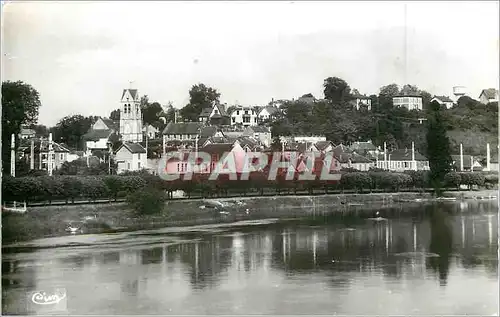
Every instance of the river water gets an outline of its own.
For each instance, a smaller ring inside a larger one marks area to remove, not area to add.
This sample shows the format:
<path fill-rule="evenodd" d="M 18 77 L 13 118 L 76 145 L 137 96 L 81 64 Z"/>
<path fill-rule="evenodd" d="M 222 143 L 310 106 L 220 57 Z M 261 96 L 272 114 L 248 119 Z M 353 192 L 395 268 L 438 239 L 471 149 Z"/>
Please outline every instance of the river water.
<path fill-rule="evenodd" d="M 429 205 L 404 206 L 380 210 L 380 215 L 357 213 L 352 209 L 342 214 L 330 215 L 315 213 L 306 219 L 249 221 L 230 225 L 211 225 L 186 228 L 175 228 L 108 235 L 83 235 L 36 240 L 24 246 L 3 247 L 2 272 L 2 314 L 175 314 L 179 315 L 236 314 L 421 315 L 494 315 L 498 313 L 498 205 L 496 201 L 478 202 L 452 202 Z M 62 300 L 52 305 L 33 304 L 32 296 L 36 291 L 52 294 L 57 291 Z M 367 219 L 380 216 L 385 219 Z"/>

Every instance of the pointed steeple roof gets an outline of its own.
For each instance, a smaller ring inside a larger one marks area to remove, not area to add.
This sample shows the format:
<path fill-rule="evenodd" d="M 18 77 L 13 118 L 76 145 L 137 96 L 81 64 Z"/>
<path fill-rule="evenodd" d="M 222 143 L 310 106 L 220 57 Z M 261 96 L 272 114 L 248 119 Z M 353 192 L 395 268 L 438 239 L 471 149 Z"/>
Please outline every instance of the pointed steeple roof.
<path fill-rule="evenodd" d="M 133 99 L 134 100 L 138 100 L 138 90 L 136 89 L 124 89 L 122 95 L 121 100 L 123 100 L 127 92 L 128 91 L 130 95 Z"/>

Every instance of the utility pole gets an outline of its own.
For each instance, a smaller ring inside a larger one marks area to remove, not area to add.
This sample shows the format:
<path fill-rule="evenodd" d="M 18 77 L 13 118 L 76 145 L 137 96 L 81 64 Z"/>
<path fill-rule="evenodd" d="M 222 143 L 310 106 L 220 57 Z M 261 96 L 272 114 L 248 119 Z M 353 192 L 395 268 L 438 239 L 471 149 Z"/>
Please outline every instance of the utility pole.
<path fill-rule="evenodd" d="M 463 169 L 463 146 L 461 142 L 460 147 L 460 170 L 462 173 Z"/>
<path fill-rule="evenodd" d="M 145 144 L 146 150 L 146 154 L 145 167 L 147 170 L 148 166 L 148 141 L 149 137 L 148 130 L 148 125 L 146 125 L 146 131 L 145 136 L 146 140 Z"/>
<path fill-rule="evenodd" d="M 30 146 L 30 170 L 34 170 L 34 140 L 32 139 L 30 143 L 31 143 Z"/>
<path fill-rule="evenodd" d="M 11 170 L 10 172 L 11 176 L 15 177 L 16 172 L 15 169 L 16 156 L 15 149 L 15 134 L 12 134 L 11 137 Z"/>
<path fill-rule="evenodd" d="M 52 176 L 53 170 L 53 157 L 52 157 L 54 152 L 53 151 L 52 137 L 52 133 L 49 133 L 48 150 L 48 175 L 51 176 Z"/>

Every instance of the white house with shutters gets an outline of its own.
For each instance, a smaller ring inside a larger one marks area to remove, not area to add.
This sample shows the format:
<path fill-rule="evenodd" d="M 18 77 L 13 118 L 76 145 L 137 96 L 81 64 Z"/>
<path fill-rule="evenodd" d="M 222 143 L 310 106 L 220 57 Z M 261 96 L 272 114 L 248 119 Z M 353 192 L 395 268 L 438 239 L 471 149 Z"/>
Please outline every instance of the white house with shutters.
<path fill-rule="evenodd" d="M 247 126 L 254 126 L 258 124 L 258 120 L 257 111 L 253 108 L 255 107 L 247 106 L 237 106 L 232 112 L 230 115 L 231 119 L 231 125 L 242 124 L 240 125 Z"/>

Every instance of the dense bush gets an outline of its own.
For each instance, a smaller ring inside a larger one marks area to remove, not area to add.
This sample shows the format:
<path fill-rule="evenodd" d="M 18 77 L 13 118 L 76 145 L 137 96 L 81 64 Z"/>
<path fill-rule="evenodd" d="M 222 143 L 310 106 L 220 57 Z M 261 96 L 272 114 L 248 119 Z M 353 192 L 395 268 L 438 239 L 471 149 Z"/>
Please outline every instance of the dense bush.
<path fill-rule="evenodd" d="M 327 194 L 329 189 L 342 190 L 368 191 L 376 190 L 395 191 L 412 188 L 426 188 L 428 181 L 428 172 L 414 171 L 399 173 L 372 170 L 368 172 L 343 172 L 341 181 L 301 180 L 296 177 L 292 180 L 286 180 L 285 174 L 278 174 L 278 178 L 270 182 L 265 174 L 257 172 L 252 173 L 247 181 L 235 181 L 223 176 L 216 180 L 212 181 L 208 179 L 208 175 L 193 175 L 192 179 L 188 180 L 165 181 L 156 176 L 145 173 L 132 173 L 124 175 L 99 175 L 91 176 L 75 175 L 28 177 L 16 177 L 4 176 L 2 184 L 2 198 L 6 201 L 29 201 L 27 202 L 60 200 L 73 201 L 81 199 L 94 201 L 101 198 L 114 199 L 125 197 L 140 190 L 140 192 L 157 191 L 168 194 L 178 190 L 184 191 L 189 198 L 193 195 L 207 197 L 227 195 L 229 191 L 246 195 L 251 192 L 263 194 L 265 190 L 273 190 L 278 193 L 287 192 L 307 191 L 311 193 L 316 189 L 323 189 Z M 461 185 L 467 185 L 471 190 L 474 186 L 491 188 L 498 183 L 498 174 L 486 174 L 474 172 L 461 173 L 451 172 L 446 175 L 446 186 L 457 188 Z"/>
<path fill-rule="evenodd" d="M 446 186 L 459 188 L 461 184 L 462 180 L 462 178 L 460 174 L 456 172 L 451 172 L 446 174 L 444 179 L 445 183 Z"/>
<path fill-rule="evenodd" d="M 165 192 L 160 190 L 147 188 L 143 188 L 131 193 L 127 197 L 127 203 L 133 208 L 136 213 L 141 214 L 156 214 L 162 212 L 165 206 L 165 202 L 167 199 Z"/>
<path fill-rule="evenodd" d="M 485 184 L 487 188 L 493 188 L 496 186 L 498 186 L 499 178 L 498 179 L 498 174 L 489 174 L 484 176 L 485 178 Z"/>

